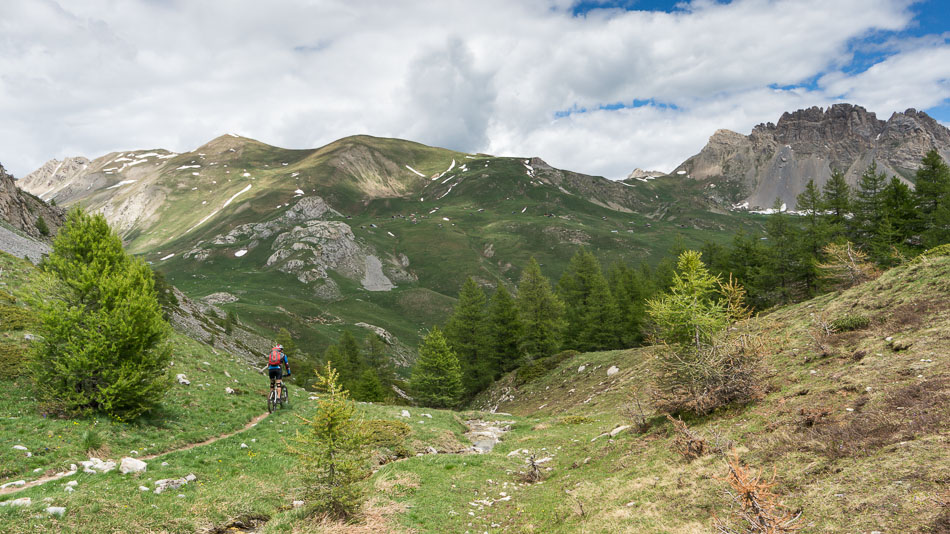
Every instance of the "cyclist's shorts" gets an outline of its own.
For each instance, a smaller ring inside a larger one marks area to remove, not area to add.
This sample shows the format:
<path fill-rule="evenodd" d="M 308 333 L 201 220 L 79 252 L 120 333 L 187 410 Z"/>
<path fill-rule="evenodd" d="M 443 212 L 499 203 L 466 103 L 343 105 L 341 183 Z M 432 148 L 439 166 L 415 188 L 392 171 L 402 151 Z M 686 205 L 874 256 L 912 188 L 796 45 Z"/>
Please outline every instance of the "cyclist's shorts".
<path fill-rule="evenodd" d="M 269 375 L 272 386 L 277 379 L 282 379 L 282 369 L 279 367 L 275 368 L 269 368 Z"/>

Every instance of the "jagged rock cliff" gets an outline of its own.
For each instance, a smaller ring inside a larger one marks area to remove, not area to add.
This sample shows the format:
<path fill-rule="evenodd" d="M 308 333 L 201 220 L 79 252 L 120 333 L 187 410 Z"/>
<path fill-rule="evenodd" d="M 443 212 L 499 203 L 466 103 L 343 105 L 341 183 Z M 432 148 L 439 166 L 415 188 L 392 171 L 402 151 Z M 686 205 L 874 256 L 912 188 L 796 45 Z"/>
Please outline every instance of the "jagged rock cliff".
<path fill-rule="evenodd" d="M 56 231 L 64 222 L 64 214 L 63 210 L 48 205 L 40 199 L 21 190 L 12 176 L 0 164 L 0 219 L 33 238 L 42 241 L 49 241 Z M 49 231 L 46 235 L 37 227 L 37 221 L 41 216 L 44 220 Z"/>
<path fill-rule="evenodd" d="M 893 114 L 886 122 L 862 107 L 849 104 L 837 104 L 825 109 L 814 107 L 783 114 L 777 123 L 759 124 L 748 136 L 726 130 L 717 130 L 700 153 L 688 159 L 673 172 L 697 180 L 706 180 L 731 184 L 736 194 L 730 200 L 736 203 L 747 203 L 750 208 L 770 207 L 777 198 L 791 207 L 810 179 L 820 186 L 828 180 L 834 168 L 843 172 L 852 185 L 872 161 L 876 161 L 880 170 L 911 182 L 923 156 L 934 148 L 946 159 L 950 160 L 950 131 L 925 113 L 912 109 Z"/>

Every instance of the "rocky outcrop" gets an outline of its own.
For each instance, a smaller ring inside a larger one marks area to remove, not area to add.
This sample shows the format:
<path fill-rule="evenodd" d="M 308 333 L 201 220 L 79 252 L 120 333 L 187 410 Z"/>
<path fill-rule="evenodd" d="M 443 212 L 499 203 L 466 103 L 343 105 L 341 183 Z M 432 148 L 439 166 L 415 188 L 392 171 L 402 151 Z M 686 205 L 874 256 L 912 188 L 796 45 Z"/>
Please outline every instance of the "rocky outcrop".
<path fill-rule="evenodd" d="M 0 219 L 35 240 L 48 242 L 65 220 L 64 210 L 48 205 L 38 198 L 21 190 L 12 176 L 0 164 Z M 42 222 L 38 228 L 38 221 L 41 216 L 48 230 L 45 234 L 41 230 Z"/>
<path fill-rule="evenodd" d="M 770 207 L 777 198 L 791 208 L 809 180 L 822 187 L 834 170 L 841 170 L 850 184 L 855 184 L 861 173 L 873 162 L 877 162 L 879 170 L 911 182 L 923 156 L 934 148 L 946 159 L 950 159 L 950 131 L 925 113 L 912 109 L 893 114 L 886 122 L 864 108 L 848 104 L 837 104 L 825 109 L 814 107 L 783 114 L 777 123 L 760 124 L 747 136 L 727 130 L 718 130 L 699 154 L 688 159 L 675 170 L 673 174 L 724 185 L 719 190 L 733 191 L 731 201 L 737 204 L 747 203 L 750 209 Z"/>
<path fill-rule="evenodd" d="M 231 245 L 240 247 L 244 251 L 249 251 L 270 240 L 272 251 L 264 266 L 293 275 L 303 284 L 313 284 L 315 296 L 325 300 L 336 300 L 342 297 L 338 287 L 329 275 L 330 271 L 359 282 L 368 291 L 387 291 L 395 287 L 393 280 L 413 280 L 414 276 L 407 272 L 403 266 L 409 263 L 408 257 L 387 257 L 385 264 L 372 247 L 357 241 L 350 226 L 342 221 L 325 219 L 343 216 L 333 209 L 320 197 L 311 196 L 300 199 L 279 217 L 267 222 L 240 225 L 206 243 L 201 243 L 183 256 L 188 259 L 205 261 L 216 247 Z"/>

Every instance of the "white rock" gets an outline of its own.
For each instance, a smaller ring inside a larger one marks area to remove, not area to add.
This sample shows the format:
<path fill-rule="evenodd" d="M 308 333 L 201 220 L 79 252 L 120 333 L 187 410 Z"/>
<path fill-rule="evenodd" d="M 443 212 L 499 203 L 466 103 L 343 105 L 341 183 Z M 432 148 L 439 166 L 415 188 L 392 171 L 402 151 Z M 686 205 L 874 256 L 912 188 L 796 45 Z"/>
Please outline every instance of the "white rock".
<path fill-rule="evenodd" d="M 144 461 L 129 457 L 123 457 L 119 469 L 122 474 L 146 472 L 147 468 L 147 464 Z"/>
<path fill-rule="evenodd" d="M 27 483 L 26 482 L 25 480 L 19 480 L 7 483 L 0 485 L 0 489 L 4 489 L 8 487 L 19 486 L 23 486 Z"/>
<path fill-rule="evenodd" d="M 84 472 L 94 474 L 98 472 L 106 473 L 116 468 L 116 461 L 104 461 L 98 458 L 90 457 L 89 461 L 84 461 L 80 462 Z"/>
<path fill-rule="evenodd" d="M 32 471 L 35 473 L 39 473 L 43 471 L 43 468 L 37 468 Z"/>
<path fill-rule="evenodd" d="M 293 509 L 294 508 L 299 508 L 303 506 L 304 505 L 304 501 L 296 500 L 292 502 Z"/>
<path fill-rule="evenodd" d="M 163 462 L 162 461 L 161 466 L 165 467 L 169 465 L 169 463 L 167 462 Z"/>
<path fill-rule="evenodd" d="M 431 419 L 432 417 L 432 415 L 427 413 L 424 413 L 420 415 Z"/>
<path fill-rule="evenodd" d="M 400 416 L 403 417 L 407 418 L 411 417 L 410 412 L 407 410 L 402 410 Z"/>
<path fill-rule="evenodd" d="M 578 368 L 577 372 L 579 373 L 584 371 L 586 369 L 586 365 L 580 365 Z"/>
<path fill-rule="evenodd" d="M 70 493 L 74 491 L 74 487 L 70 486 L 66 486 L 64 489 L 65 492 Z"/>
<path fill-rule="evenodd" d="M 235 390 L 230 387 L 226 387 L 225 389 L 225 393 L 228 394 L 234 394 L 235 392 Z"/>
<path fill-rule="evenodd" d="M 620 433 L 630 428 L 630 425 L 624 425 L 617 427 L 611 431 L 610 431 L 609 435 L 610 437 L 614 437 Z"/>
<path fill-rule="evenodd" d="M 144 486 L 139 486 L 138 490 L 139 489 L 141 491 L 148 491 L 149 489 L 148 487 Z"/>
<path fill-rule="evenodd" d="M 190 381 L 187 378 L 185 374 L 178 374 L 177 373 L 176 378 L 179 384 L 184 385 L 190 385 Z"/>
<path fill-rule="evenodd" d="M 611 376 L 619 372 L 619 368 L 615 366 L 611 366 L 607 371 L 607 376 Z"/>
<path fill-rule="evenodd" d="M 241 443 L 240 446 L 240 448 L 244 449 L 248 448 L 248 445 L 245 443 Z"/>
<path fill-rule="evenodd" d="M 177 497 L 180 498 L 184 498 L 187 497 L 183 494 L 178 494 Z"/>
<path fill-rule="evenodd" d="M 26 447 L 22 445 L 14 445 L 12 448 L 16 450 L 26 451 L 28 450 L 27 447 Z"/>
<path fill-rule="evenodd" d="M 65 484 L 67 486 L 74 487 L 78 485 L 78 481 L 72 480 L 74 481 L 70 481 Z"/>
<path fill-rule="evenodd" d="M 186 476 L 185 479 L 187 482 L 192 482 L 196 480 L 197 479 L 196 475 L 192 474 L 190 474 Z"/>
<path fill-rule="evenodd" d="M 61 517 L 65 514 L 65 507 L 57 507 L 51 506 L 47 507 L 45 511 L 49 514 Z"/>
<path fill-rule="evenodd" d="M 27 507 L 32 505 L 32 501 L 30 497 L 26 497 L 17 499 L 9 501 L 9 506 L 20 507 Z M 1 505 L 7 505 L 7 502 L 0 503 Z"/>

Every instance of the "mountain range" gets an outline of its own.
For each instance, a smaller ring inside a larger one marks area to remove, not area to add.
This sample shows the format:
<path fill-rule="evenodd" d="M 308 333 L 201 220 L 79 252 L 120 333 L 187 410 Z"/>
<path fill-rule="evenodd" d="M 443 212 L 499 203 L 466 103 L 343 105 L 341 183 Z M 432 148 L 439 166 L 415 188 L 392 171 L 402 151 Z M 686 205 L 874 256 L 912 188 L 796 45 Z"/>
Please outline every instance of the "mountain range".
<path fill-rule="evenodd" d="M 143 256 L 187 294 L 237 313 L 265 339 L 284 326 L 315 355 L 347 329 L 379 333 L 403 356 L 426 328 L 444 321 L 464 278 L 470 276 L 486 289 L 515 286 L 522 268 L 534 256 L 555 281 L 579 247 L 591 249 L 605 265 L 617 261 L 656 264 L 672 246 L 700 247 L 704 241 L 725 242 L 738 229 L 756 230 L 763 220 L 740 209 L 770 206 L 776 198 L 790 206 L 810 178 L 822 185 L 833 169 L 841 169 L 852 183 L 872 160 L 882 169 L 910 181 L 922 155 L 933 148 L 950 157 L 950 131 L 925 114 L 910 110 L 882 122 L 861 107 L 844 104 L 785 113 L 776 124 L 759 125 L 747 136 L 724 130 L 717 131 L 704 149 L 669 173 L 637 170 L 622 182 L 551 167 L 538 157 L 499 157 L 441 149 L 403 140 L 354 135 L 315 149 L 288 150 L 229 133 L 184 154 L 155 148 L 112 153 L 90 160 L 80 157 L 50 161 L 17 183 L 39 199 L 62 206 L 80 205 L 103 213 L 123 237 L 131 251 Z"/>

